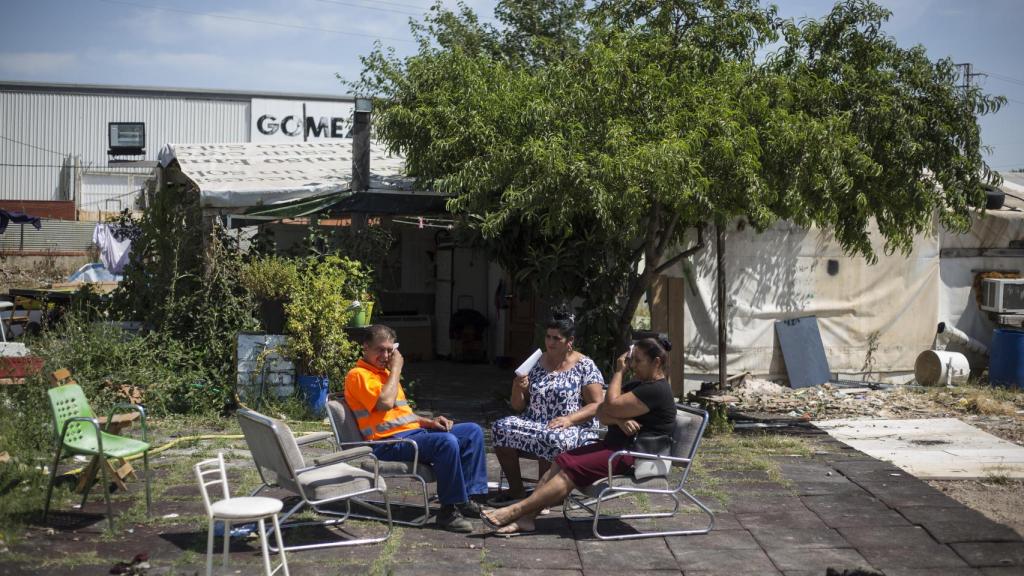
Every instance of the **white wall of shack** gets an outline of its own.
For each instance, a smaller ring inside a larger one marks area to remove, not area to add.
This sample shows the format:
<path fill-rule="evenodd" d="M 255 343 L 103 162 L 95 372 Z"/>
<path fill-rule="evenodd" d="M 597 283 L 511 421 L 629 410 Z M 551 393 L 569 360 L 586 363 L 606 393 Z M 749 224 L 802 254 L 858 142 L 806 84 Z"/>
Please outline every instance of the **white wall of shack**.
<path fill-rule="evenodd" d="M 937 322 L 946 321 L 987 345 L 995 325 L 975 304 L 974 278 L 979 272 L 993 270 L 1024 272 L 1021 256 L 1000 251 L 1024 240 L 1024 213 L 1012 206 L 975 219 L 971 232 L 960 234 L 938 229 L 918 237 L 910 254 L 885 255 L 880 237 L 874 242 L 879 262 L 870 265 L 863 258 L 847 256 L 827 234 L 783 221 L 761 234 L 733 222 L 726 236 L 728 374 L 747 372 L 774 378 L 784 378 L 786 369 L 774 329 L 775 320 L 816 315 L 831 372 L 844 375 L 898 380 L 912 373 L 917 354 L 933 346 Z M 689 375 L 718 373 L 716 254 L 713 238 L 708 247 L 666 274 L 685 279 L 684 302 L 670 304 L 684 308 L 685 371 Z M 829 259 L 839 263 L 835 275 L 828 272 Z"/>

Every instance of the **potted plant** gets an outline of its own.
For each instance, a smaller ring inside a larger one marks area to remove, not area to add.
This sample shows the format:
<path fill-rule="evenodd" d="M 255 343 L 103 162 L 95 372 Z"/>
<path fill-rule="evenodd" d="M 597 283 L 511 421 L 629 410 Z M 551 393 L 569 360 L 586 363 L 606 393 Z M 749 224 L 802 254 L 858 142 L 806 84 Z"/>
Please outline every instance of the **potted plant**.
<path fill-rule="evenodd" d="M 345 271 L 345 279 L 342 292 L 345 297 L 351 300 L 352 315 L 350 319 L 350 326 L 367 326 L 370 322 L 374 302 L 370 289 L 372 282 L 372 274 L 370 269 L 361 262 L 347 258 L 339 259 Z"/>
<path fill-rule="evenodd" d="M 299 270 L 294 260 L 271 255 L 254 259 L 244 266 L 241 275 L 242 284 L 259 303 L 261 312 L 261 319 L 265 332 L 272 334 L 284 334 L 285 322 L 284 305 L 289 299 L 299 279 Z"/>
<path fill-rule="evenodd" d="M 296 364 L 299 373 L 298 382 L 300 391 L 306 399 L 307 406 L 314 415 L 320 416 L 323 412 L 330 381 L 342 384 L 347 369 L 359 355 L 359 346 L 348 338 L 345 329 L 353 312 L 352 299 L 345 296 L 345 287 L 352 265 L 350 261 L 332 255 L 321 259 L 308 259 L 300 270 L 289 301 L 285 304 L 286 326 L 289 336 L 287 348 L 288 354 Z"/>

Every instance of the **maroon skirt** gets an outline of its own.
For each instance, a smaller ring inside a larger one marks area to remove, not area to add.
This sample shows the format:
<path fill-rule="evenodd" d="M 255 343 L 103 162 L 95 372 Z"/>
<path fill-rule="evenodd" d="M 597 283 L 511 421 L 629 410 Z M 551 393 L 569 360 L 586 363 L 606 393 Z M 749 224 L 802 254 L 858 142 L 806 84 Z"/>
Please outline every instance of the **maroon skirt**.
<path fill-rule="evenodd" d="M 608 476 L 608 458 L 615 452 L 624 448 L 611 448 L 601 441 L 582 446 L 563 453 L 556 457 L 554 461 L 569 477 L 577 488 L 586 487 Z M 633 457 L 625 455 L 614 461 L 613 474 L 618 475 L 628 473 L 634 462 Z"/>

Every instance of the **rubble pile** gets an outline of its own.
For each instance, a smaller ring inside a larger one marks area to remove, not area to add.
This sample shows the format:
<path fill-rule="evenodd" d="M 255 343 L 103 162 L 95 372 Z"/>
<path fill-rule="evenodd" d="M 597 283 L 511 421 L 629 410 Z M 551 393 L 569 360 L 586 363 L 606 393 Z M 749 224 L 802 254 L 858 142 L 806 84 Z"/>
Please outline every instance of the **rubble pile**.
<path fill-rule="evenodd" d="M 828 383 L 818 386 L 794 389 L 748 375 L 733 382 L 732 386 L 723 394 L 712 396 L 710 400 L 746 411 L 780 414 L 809 419 L 817 419 L 864 416 L 878 418 L 903 418 L 957 416 L 965 412 L 966 403 L 956 401 L 941 402 L 932 394 L 919 388 L 896 386 L 878 390 L 866 388 L 840 388 Z"/>
<path fill-rule="evenodd" d="M 1024 445 L 1024 392 L 1011 395 L 990 396 L 985 387 L 929 388 L 896 385 L 876 390 L 868 388 L 840 388 L 828 383 L 818 386 L 794 389 L 766 380 L 755 378 L 748 374 L 731 381 L 726 391 L 707 397 L 711 402 L 725 405 L 732 409 L 753 415 L 760 414 L 781 415 L 808 421 L 841 418 L 929 418 L 956 417 L 1000 437 Z"/>

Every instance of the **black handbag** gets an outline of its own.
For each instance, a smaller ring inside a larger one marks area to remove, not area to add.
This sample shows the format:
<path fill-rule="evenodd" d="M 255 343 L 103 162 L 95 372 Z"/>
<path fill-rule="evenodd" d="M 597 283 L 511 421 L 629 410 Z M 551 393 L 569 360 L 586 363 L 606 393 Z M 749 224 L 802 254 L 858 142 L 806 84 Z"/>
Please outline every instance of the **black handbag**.
<path fill-rule="evenodd" d="M 661 456 L 670 455 L 674 444 L 674 439 L 668 435 L 656 433 L 645 433 L 641 432 L 635 436 L 628 450 Z M 634 464 L 634 476 L 637 480 L 655 476 L 666 476 L 672 463 L 665 460 L 656 460 L 636 458 Z"/>

